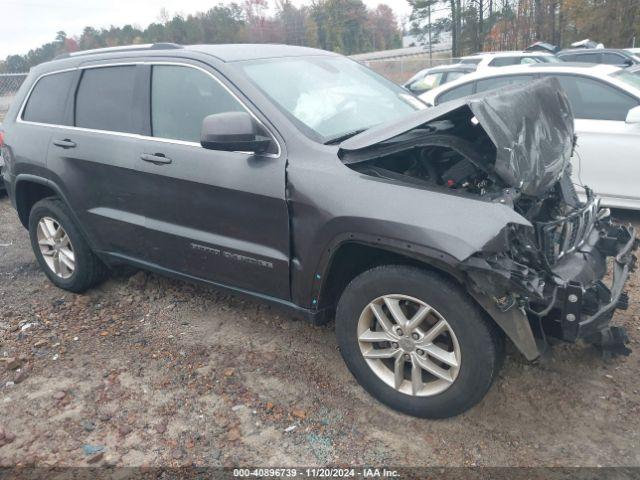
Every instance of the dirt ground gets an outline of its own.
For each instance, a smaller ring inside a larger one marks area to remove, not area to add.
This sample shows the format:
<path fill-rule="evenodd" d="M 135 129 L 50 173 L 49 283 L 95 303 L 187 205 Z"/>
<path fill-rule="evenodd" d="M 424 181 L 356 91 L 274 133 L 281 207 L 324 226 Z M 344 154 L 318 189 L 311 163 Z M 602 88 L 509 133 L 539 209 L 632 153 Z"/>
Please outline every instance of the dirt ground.
<path fill-rule="evenodd" d="M 376 402 L 359 387 L 344 365 L 337 348 L 332 324 L 317 328 L 261 304 L 199 286 L 142 273 L 117 276 L 85 295 L 74 295 L 53 287 L 39 270 L 26 234 L 5 196 L 0 201 L 0 443 L 0 465 L 80 466 L 109 464 L 127 466 L 302 466 L 327 465 L 465 466 L 640 466 L 640 318 L 637 271 L 629 284 L 632 302 L 629 311 L 616 313 L 616 323 L 626 326 L 631 339 L 632 356 L 605 361 L 589 345 L 560 345 L 542 362 L 530 364 L 511 349 L 499 378 L 481 404 L 463 416 L 443 421 L 419 420 L 398 414 Z M 627 219 L 640 225 L 640 215 L 627 215 Z"/>

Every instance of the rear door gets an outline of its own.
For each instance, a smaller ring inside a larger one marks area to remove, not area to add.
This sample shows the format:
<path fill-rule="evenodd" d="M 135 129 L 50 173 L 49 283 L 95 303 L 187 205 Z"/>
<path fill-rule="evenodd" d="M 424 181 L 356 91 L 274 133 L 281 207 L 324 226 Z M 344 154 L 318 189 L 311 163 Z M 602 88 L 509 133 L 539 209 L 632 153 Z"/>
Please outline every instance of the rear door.
<path fill-rule="evenodd" d="M 192 276 L 281 298 L 289 298 L 289 222 L 285 194 L 285 156 L 274 137 L 271 153 L 263 155 L 202 149 L 199 142 L 202 120 L 207 115 L 232 111 L 247 111 L 246 107 L 224 82 L 212 71 L 197 64 L 146 64 L 150 88 L 145 96 L 148 100 L 148 135 L 139 141 L 135 161 L 139 177 L 137 193 L 145 204 L 147 258 L 155 265 Z"/>
<path fill-rule="evenodd" d="M 46 161 L 52 135 L 72 124 L 72 119 L 68 111 L 68 104 L 76 74 L 74 70 L 47 73 L 35 81 L 28 96 L 17 117 L 17 124 L 7 130 L 6 142 L 11 148 L 15 157 L 22 160 L 29 170 L 13 172 L 13 174 L 27 173 L 49 178 L 46 168 Z"/>
<path fill-rule="evenodd" d="M 102 251 L 137 258 L 143 257 L 144 247 L 141 242 L 144 228 L 144 212 L 140 210 L 139 197 L 134 187 L 136 179 L 135 160 L 137 136 L 140 132 L 140 110 L 135 88 L 139 85 L 138 65 L 94 65 L 76 70 L 75 102 L 71 102 L 72 114 L 72 126 L 54 129 L 48 151 L 47 168 L 59 176 L 57 182 L 62 186 L 71 205 L 91 239 L 95 249 Z"/>
<path fill-rule="evenodd" d="M 640 199 L 640 192 L 635 179 L 640 178 L 640 160 L 637 153 L 640 149 L 640 126 L 625 123 L 628 111 L 638 105 L 638 100 L 612 85 L 590 78 L 574 75 L 556 75 L 566 93 L 574 114 L 578 142 L 573 162 L 574 183 L 587 185 L 604 198 L 608 204 L 623 206 L 629 201 Z"/>

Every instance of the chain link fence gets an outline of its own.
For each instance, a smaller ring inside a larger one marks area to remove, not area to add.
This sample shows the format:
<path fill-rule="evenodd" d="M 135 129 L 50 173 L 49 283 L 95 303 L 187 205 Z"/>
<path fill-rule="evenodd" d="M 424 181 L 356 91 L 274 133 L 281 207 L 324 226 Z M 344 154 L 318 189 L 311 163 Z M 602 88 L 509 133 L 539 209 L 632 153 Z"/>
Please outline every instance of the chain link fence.
<path fill-rule="evenodd" d="M 451 63 L 451 58 L 438 58 L 434 55 L 431 61 L 428 56 L 412 57 L 396 59 L 382 60 L 361 61 L 362 64 L 395 83 L 402 85 L 420 70 L 427 68 L 443 65 L 447 65 Z"/>
<path fill-rule="evenodd" d="M 451 64 L 453 60 L 451 56 L 451 51 L 450 47 L 437 45 L 431 52 L 424 46 L 417 46 L 391 50 L 372 52 L 361 54 L 352 55 L 351 58 L 366 66 L 395 83 L 402 85 L 420 70 L 432 67 Z"/>
<path fill-rule="evenodd" d="M 2 122 L 6 113 L 8 110 L 14 97 L 27 75 L 26 73 L 2 73 L 0 76 L 0 122 Z"/>

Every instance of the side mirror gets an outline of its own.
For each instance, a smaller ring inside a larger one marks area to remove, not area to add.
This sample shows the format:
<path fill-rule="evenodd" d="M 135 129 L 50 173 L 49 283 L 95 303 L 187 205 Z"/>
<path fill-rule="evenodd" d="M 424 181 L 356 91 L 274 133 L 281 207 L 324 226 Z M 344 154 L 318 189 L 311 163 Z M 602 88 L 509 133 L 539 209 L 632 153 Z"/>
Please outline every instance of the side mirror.
<path fill-rule="evenodd" d="M 624 62 L 624 66 L 627 67 L 633 66 L 634 64 L 633 60 L 629 59 L 626 59 Z"/>
<path fill-rule="evenodd" d="M 271 139 L 265 134 L 263 130 L 253 117 L 246 112 L 226 112 L 207 116 L 203 120 L 201 134 L 201 144 L 204 148 L 213 150 L 250 152 L 258 154 L 263 153 L 268 149 L 271 143 Z"/>
<path fill-rule="evenodd" d="M 636 106 L 628 111 L 626 118 L 626 123 L 629 124 L 640 124 L 640 106 Z"/>

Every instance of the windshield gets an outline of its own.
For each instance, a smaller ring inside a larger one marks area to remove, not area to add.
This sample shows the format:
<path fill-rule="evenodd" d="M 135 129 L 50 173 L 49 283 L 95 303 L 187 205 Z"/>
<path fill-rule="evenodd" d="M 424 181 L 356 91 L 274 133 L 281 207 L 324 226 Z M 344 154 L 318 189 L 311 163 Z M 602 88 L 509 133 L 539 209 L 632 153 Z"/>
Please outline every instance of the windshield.
<path fill-rule="evenodd" d="M 379 124 L 397 119 L 427 106 L 405 90 L 388 81 L 352 60 L 342 57 L 319 56 L 307 57 L 282 58 L 238 63 L 241 69 L 252 82 L 259 88 L 305 132 L 325 143 L 359 132 Z"/>
<path fill-rule="evenodd" d="M 608 75 L 622 82 L 628 86 L 630 86 L 640 91 L 640 76 L 621 69 L 621 70 L 615 72 Z"/>

